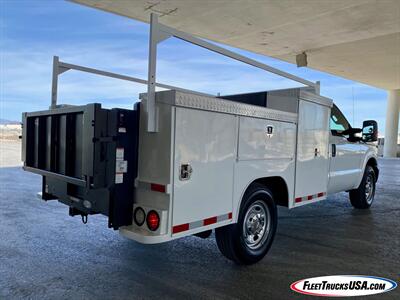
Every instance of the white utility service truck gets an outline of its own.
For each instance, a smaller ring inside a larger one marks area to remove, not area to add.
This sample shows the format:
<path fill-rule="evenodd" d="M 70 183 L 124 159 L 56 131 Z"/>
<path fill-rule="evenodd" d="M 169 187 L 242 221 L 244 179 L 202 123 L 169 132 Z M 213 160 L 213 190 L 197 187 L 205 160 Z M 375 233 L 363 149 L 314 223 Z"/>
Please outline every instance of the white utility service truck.
<path fill-rule="evenodd" d="M 80 215 L 85 223 L 89 214 L 101 213 L 108 216 L 108 225 L 130 239 L 143 243 L 159 243 L 190 235 L 208 237 L 214 228 L 218 247 L 226 257 L 238 263 L 251 264 L 262 259 L 271 246 L 277 226 L 277 205 L 293 208 L 325 200 L 329 194 L 348 191 L 352 205 L 359 209 L 369 208 L 373 201 L 379 172 L 377 164 L 377 122 L 365 120 L 362 129 L 353 128 L 331 99 L 319 95 L 319 85 L 263 64 L 159 23 L 153 14 L 151 24 L 148 81 L 141 79 L 66 63 L 54 58 L 52 105 L 49 110 L 23 114 L 23 169 L 42 175 L 43 180 L 41 198 L 45 200 L 56 199 L 70 207 L 70 215 Z M 213 51 L 302 83 L 307 87 L 217 97 L 157 83 L 155 79 L 157 44 L 171 35 Z M 100 103 L 77 106 L 57 106 L 57 79 L 60 74 L 71 69 L 147 84 L 147 93 L 141 95 L 133 110 L 101 108 Z M 156 85 L 168 90 L 155 92 Z"/>

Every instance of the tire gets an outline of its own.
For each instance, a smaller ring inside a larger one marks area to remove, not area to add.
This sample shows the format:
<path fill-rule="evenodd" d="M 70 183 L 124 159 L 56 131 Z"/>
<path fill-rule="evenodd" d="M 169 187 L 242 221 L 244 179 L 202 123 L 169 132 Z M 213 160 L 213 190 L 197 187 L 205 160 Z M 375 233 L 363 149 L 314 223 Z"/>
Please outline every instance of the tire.
<path fill-rule="evenodd" d="M 354 208 L 361 209 L 367 209 L 371 206 L 374 199 L 376 186 L 376 176 L 374 170 L 371 166 L 367 165 L 360 185 L 357 189 L 350 190 L 349 195 L 350 201 Z"/>
<path fill-rule="evenodd" d="M 215 234 L 218 247 L 222 254 L 227 258 L 239 264 L 251 265 L 257 262 L 263 258 L 271 247 L 276 232 L 277 224 L 277 208 L 272 195 L 271 191 L 261 184 L 252 184 L 243 196 L 242 202 L 237 223 L 215 229 Z M 243 226 L 246 221 L 247 226 Z"/>

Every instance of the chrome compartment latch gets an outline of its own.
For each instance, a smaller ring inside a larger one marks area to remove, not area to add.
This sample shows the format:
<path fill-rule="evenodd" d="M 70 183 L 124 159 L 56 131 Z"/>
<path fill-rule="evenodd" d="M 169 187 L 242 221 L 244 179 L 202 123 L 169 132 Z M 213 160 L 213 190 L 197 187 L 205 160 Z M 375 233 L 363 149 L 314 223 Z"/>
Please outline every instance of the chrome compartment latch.
<path fill-rule="evenodd" d="M 179 178 L 182 182 L 183 181 L 189 180 L 193 171 L 193 170 L 190 164 L 181 164 L 180 170 L 180 174 Z"/>

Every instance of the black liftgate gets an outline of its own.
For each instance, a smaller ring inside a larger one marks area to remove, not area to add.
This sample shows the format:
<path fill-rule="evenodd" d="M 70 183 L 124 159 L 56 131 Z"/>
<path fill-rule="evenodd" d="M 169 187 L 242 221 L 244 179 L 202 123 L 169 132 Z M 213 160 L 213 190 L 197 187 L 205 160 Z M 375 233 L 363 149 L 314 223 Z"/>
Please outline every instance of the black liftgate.
<path fill-rule="evenodd" d="M 132 224 L 132 212 L 134 197 L 134 180 L 137 174 L 139 111 L 137 105 L 134 110 L 116 109 L 103 109 L 100 104 L 89 104 L 82 106 L 74 106 L 23 114 L 22 157 L 25 170 L 42 175 L 43 179 L 42 188 L 42 200 L 57 199 L 70 207 L 70 215 L 82 215 L 83 220 L 89 214 L 99 213 L 108 216 L 108 226 L 117 229 L 121 226 Z"/>

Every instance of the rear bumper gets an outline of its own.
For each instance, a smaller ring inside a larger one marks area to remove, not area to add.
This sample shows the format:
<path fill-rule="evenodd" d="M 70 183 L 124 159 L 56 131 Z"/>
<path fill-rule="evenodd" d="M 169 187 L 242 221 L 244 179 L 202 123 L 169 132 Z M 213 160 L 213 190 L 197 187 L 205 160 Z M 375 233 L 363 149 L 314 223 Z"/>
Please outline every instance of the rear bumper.
<path fill-rule="evenodd" d="M 161 235 L 155 235 L 146 230 L 132 226 L 124 226 L 119 228 L 119 233 L 123 236 L 127 238 L 131 239 L 144 244 L 154 244 L 166 242 L 174 239 L 174 238 L 167 234 Z"/>

